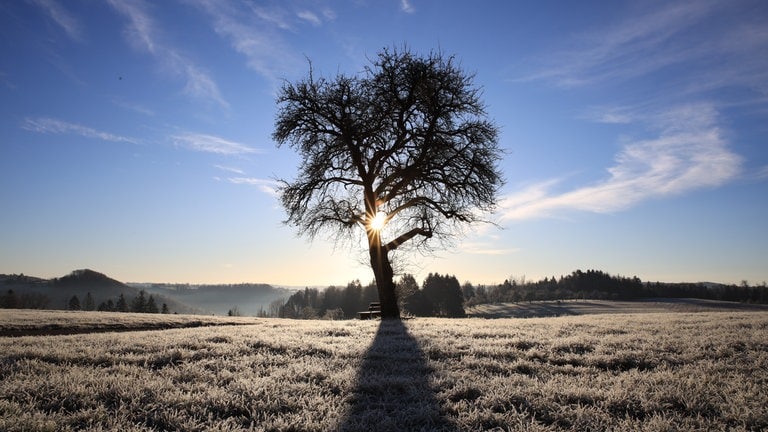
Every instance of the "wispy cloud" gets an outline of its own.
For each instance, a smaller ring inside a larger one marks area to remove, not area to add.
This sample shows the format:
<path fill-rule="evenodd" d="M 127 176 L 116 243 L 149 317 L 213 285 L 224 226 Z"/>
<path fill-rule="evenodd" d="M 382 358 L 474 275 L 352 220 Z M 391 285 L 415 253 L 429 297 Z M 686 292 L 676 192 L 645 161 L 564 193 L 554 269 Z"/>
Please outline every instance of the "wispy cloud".
<path fill-rule="evenodd" d="M 529 63 L 538 65 L 535 70 L 517 79 L 523 81 L 538 80 L 565 87 L 599 86 L 659 74 L 655 79 L 660 98 L 695 96 L 721 89 L 739 87 L 747 89 L 759 97 L 762 103 L 768 102 L 768 31 L 763 16 L 749 12 L 750 2 L 738 3 L 720 2 L 712 0 L 654 3 L 652 7 L 640 2 L 628 17 L 610 26 L 594 29 L 587 33 L 575 36 L 554 52 Z"/>
<path fill-rule="evenodd" d="M 244 171 L 238 168 L 219 165 L 214 165 L 215 168 L 228 172 L 240 175 L 245 175 Z"/>
<path fill-rule="evenodd" d="M 307 10 L 302 10 L 297 13 L 297 16 L 301 19 L 310 23 L 315 26 L 320 26 L 322 23 L 321 19 L 316 14 L 311 11 Z"/>
<path fill-rule="evenodd" d="M 119 98 L 114 97 L 112 101 L 116 106 L 147 116 L 155 116 L 155 112 L 152 110 L 142 105 L 130 102 L 125 101 Z"/>
<path fill-rule="evenodd" d="M 224 155 L 235 155 L 260 153 L 260 151 L 244 144 L 205 134 L 189 133 L 175 135 L 170 138 L 177 146 L 195 151 L 219 154 Z"/>
<path fill-rule="evenodd" d="M 234 184 L 243 184 L 257 187 L 261 191 L 267 194 L 275 197 L 278 196 L 278 184 L 275 180 L 257 178 L 245 177 L 237 177 L 233 178 L 229 178 L 228 181 Z"/>
<path fill-rule="evenodd" d="M 296 14 L 299 19 L 308 23 L 314 26 L 320 26 L 327 22 L 332 21 L 336 19 L 336 13 L 330 9 L 326 8 L 319 11 L 303 10 L 297 12 Z"/>
<path fill-rule="evenodd" d="M 51 19 L 64 30 L 67 35 L 74 40 L 78 41 L 82 41 L 82 27 L 76 18 L 67 10 L 54 0 L 30 0 L 35 4 L 46 12 Z"/>
<path fill-rule="evenodd" d="M 215 81 L 200 67 L 173 48 L 158 41 L 157 30 L 152 18 L 145 12 L 141 1 L 108 0 L 110 4 L 120 13 L 129 19 L 129 24 L 126 33 L 130 43 L 138 50 L 144 51 L 152 55 L 167 70 L 174 75 L 183 78 L 186 82 L 184 91 L 187 95 L 204 100 L 211 101 L 224 108 L 228 108 L 229 104 L 222 96 Z"/>
<path fill-rule="evenodd" d="M 415 13 L 415 9 L 412 4 L 410 0 L 400 0 L 400 7 L 402 11 L 410 14 L 411 13 Z"/>
<path fill-rule="evenodd" d="M 254 70 L 266 78 L 276 82 L 298 68 L 302 62 L 301 58 L 293 54 L 294 50 L 290 49 L 279 34 L 279 30 L 292 30 L 292 24 L 287 11 L 279 8 L 273 8 L 269 9 L 251 4 L 208 0 L 192 0 L 192 2 L 206 12 L 213 20 L 213 28 L 221 36 L 227 39 L 235 50 L 246 57 L 248 67 Z M 320 15 L 306 11 L 299 16 L 302 20 L 317 24 L 321 22 Z M 322 14 L 327 17 L 329 12 Z"/>
<path fill-rule="evenodd" d="M 627 124 L 632 122 L 635 118 L 635 117 L 631 109 L 624 107 L 602 106 L 594 106 L 587 109 L 581 117 L 585 120 L 598 123 L 613 124 Z"/>
<path fill-rule="evenodd" d="M 760 168 L 756 171 L 752 177 L 757 180 L 764 180 L 768 179 L 768 165 Z"/>
<path fill-rule="evenodd" d="M 678 37 L 711 13 L 714 7 L 714 2 L 702 0 L 691 2 L 673 2 L 647 12 L 640 12 L 607 28 L 598 29 L 575 38 L 573 45 L 544 59 L 545 66 L 526 78 L 548 80 L 564 86 L 584 85 L 644 75 L 670 65 L 711 53 L 711 47 L 704 41 L 697 40 L 692 43 L 689 39 Z"/>
<path fill-rule="evenodd" d="M 645 200 L 676 195 L 702 188 L 719 186 L 732 180 L 741 173 L 742 158 L 728 149 L 728 144 L 717 124 L 717 112 L 710 104 L 685 105 L 663 113 L 651 119 L 658 136 L 651 139 L 639 140 L 626 143 L 621 152 L 615 156 L 615 165 L 607 169 L 609 175 L 605 180 L 568 191 L 555 191 L 556 187 L 562 183 L 562 179 L 552 179 L 527 186 L 522 190 L 504 197 L 500 203 L 501 220 L 527 219 L 541 217 L 553 217 L 565 211 L 575 210 L 602 213 L 609 213 L 627 209 Z"/>
<path fill-rule="evenodd" d="M 9 89 L 13 90 L 17 90 L 17 85 L 10 81 L 7 73 L 1 70 L 0 71 L 0 81 L 3 85 Z"/>
<path fill-rule="evenodd" d="M 83 137 L 112 142 L 119 142 L 135 144 L 139 144 L 138 140 L 128 137 L 113 134 L 97 130 L 89 127 L 52 118 L 26 118 L 22 123 L 21 127 L 26 130 L 38 133 L 51 134 L 67 134 L 78 135 Z"/>

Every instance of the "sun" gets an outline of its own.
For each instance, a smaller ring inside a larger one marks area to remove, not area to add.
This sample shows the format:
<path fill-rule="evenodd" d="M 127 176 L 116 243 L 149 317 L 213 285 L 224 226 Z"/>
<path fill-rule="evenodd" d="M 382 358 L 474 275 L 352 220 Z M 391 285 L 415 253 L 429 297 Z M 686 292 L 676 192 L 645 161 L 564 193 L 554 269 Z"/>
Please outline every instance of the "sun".
<path fill-rule="evenodd" d="M 387 215 L 383 212 L 377 212 L 374 218 L 370 222 L 369 227 L 370 225 L 371 230 L 378 231 L 382 230 L 386 224 L 387 220 L 386 221 Z"/>

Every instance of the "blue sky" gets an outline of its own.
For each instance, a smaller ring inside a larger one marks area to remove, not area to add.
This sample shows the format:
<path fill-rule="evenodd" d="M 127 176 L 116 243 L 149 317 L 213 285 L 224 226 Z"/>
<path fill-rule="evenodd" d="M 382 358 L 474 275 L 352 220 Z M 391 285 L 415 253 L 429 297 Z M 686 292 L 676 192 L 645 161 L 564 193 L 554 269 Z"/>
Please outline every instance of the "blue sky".
<path fill-rule="evenodd" d="M 495 283 L 511 277 L 534 279 L 567 274 L 576 269 L 597 269 L 650 281 L 764 282 L 768 279 L 768 5 L 762 0 L 707 1 L 481 2 L 398 0 L 286 1 L 171 0 L 162 2 L 29 0 L 0 3 L 0 272 L 55 277 L 81 267 L 96 269 L 122 281 L 191 282 L 260 282 L 287 285 L 344 284 L 351 279 L 373 280 L 362 251 L 340 248 L 321 238 L 311 243 L 280 222 L 286 217 L 276 200 L 274 178 L 293 178 L 299 161 L 288 147 L 276 148 L 271 136 L 276 111 L 275 96 L 283 79 L 294 80 L 307 76 L 309 58 L 317 75 L 357 74 L 381 48 L 404 45 L 422 54 L 436 49 L 456 56 L 483 89 L 489 115 L 501 128 L 500 144 L 507 152 L 502 165 L 506 181 L 494 219 L 502 229 L 478 225 L 434 257 L 405 256 L 418 281 L 429 272 L 449 273 L 476 283 Z"/>

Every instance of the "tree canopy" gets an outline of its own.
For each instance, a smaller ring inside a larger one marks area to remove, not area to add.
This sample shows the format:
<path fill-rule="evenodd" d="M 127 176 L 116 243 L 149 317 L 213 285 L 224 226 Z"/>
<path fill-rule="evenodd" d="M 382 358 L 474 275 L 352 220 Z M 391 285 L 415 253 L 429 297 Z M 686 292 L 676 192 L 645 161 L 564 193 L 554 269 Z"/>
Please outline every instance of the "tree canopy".
<path fill-rule="evenodd" d="M 340 74 L 332 79 L 314 76 L 311 66 L 308 78 L 284 84 L 277 98 L 279 108 L 273 137 L 279 146 L 287 144 L 299 154 L 302 162 L 296 180 L 281 180 L 280 197 L 287 214 L 286 222 L 311 238 L 323 232 L 337 238 L 353 238 L 358 226 L 367 236 L 370 259 L 385 317 L 398 317 L 399 313 L 389 253 L 407 243 L 425 252 L 431 251 L 435 241 L 442 244 L 457 234 L 463 225 L 484 220 L 485 214 L 494 210 L 498 191 L 503 182 L 498 164 L 502 154 L 498 146 L 498 128 L 487 116 L 479 88 L 474 86 L 473 75 L 464 72 L 454 57 L 435 52 L 421 57 L 407 49 L 383 49 L 362 74 L 351 76 Z"/>

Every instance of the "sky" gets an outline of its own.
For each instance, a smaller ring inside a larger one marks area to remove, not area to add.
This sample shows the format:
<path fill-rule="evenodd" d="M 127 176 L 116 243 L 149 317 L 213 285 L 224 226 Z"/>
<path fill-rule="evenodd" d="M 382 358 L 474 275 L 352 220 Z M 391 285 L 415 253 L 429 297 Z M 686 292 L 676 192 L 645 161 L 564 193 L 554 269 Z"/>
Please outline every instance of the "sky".
<path fill-rule="evenodd" d="M 295 179 L 300 160 L 288 146 L 277 148 L 271 137 L 277 109 L 275 98 L 282 84 L 307 77 L 310 61 L 316 76 L 357 75 L 382 48 L 408 46 L 413 52 L 453 54 L 482 90 L 489 118 L 499 125 L 504 179 L 493 224 L 471 227 L 450 246 L 430 256 L 404 255 L 401 260 L 420 282 L 430 272 L 455 275 L 462 282 L 493 284 L 510 278 L 532 280 L 590 269 L 651 281 L 680 282 L 763 283 L 768 276 L 768 3 L 762 0 L 626 1 L 545 1 L 309 0 L 251 1 L 243 0 L 93 1 L 21 0 L 0 3 L 0 273 L 22 273 L 46 278 L 62 276 L 75 269 L 90 268 L 125 282 L 229 283 L 252 282 L 294 286 L 343 285 L 356 278 L 366 283 L 374 279 L 363 252 L 323 237 L 310 241 L 282 222 L 286 216 L 277 199 L 275 178 Z"/>

